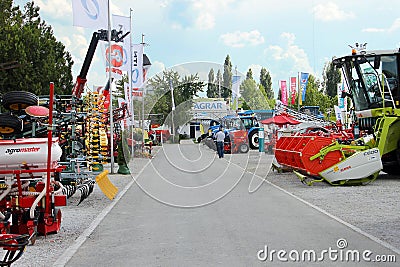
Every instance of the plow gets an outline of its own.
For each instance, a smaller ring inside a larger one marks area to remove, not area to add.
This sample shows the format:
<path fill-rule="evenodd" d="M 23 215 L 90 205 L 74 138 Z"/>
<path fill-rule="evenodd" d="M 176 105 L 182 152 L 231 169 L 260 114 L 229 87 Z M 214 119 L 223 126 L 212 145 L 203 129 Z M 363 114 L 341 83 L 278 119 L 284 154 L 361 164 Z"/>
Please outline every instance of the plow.
<path fill-rule="evenodd" d="M 277 163 L 286 168 L 293 170 L 300 180 L 307 185 L 311 185 L 316 182 L 327 182 L 332 185 L 356 185 L 369 183 L 375 180 L 382 170 L 389 174 L 400 175 L 400 99 L 399 80 L 400 74 L 398 64 L 400 60 L 400 50 L 387 50 L 369 51 L 353 49 L 351 55 L 333 59 L 333 64 L 342 71 L 343 82 L 348 90 L 341 96 L 350 98 L 354 106 L 353 121 L 351 128 L 351 133 L 340 130 L 334 131 L 330 130 L 296 133 L 289 136 L 282 136 L 277 140 L 275 148 L 275 155 Z"/>

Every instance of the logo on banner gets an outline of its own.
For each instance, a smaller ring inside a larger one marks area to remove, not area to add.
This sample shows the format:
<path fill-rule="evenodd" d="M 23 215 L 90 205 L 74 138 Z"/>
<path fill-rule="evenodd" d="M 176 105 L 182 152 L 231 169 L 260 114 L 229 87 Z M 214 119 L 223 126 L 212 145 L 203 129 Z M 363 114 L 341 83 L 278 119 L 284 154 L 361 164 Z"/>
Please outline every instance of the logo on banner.
<path fill-rule="evenodd" d="M 111 45 L 111 65 L 114 67 L 120 67 L 124 65 L 124 52 L 122 47 L 114 44 L 115 45 Z M 109 54 L 110 48 L 108 48 L 106 49 L 106 53 L 107 63 L 109 60 Z"/>
<path fill-rule="evenodd" d="M 89 18 L 94 19 L 92 20 L 97 20 L 99 16 L 100 10 L 99 4 L 98 1 L 94 0 L 89 0 L 91 1 L 85 0 L 81 0 L 81 4 Z"/>
<path fill-rule="evenodd" d="M 131 74 L 132 83 L 135 84 L 138 82 L 139 78 L 139 69 L 132 69 L 132 76 Z"/>

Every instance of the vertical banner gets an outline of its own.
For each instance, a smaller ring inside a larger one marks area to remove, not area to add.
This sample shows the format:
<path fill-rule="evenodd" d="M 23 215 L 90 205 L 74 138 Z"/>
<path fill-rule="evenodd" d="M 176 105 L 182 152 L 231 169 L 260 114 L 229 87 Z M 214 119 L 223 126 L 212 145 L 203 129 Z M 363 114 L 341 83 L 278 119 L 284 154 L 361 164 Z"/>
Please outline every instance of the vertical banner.
<path fill-rule="evenodd" d="M 306 96 L 306 91 L 309 75 L 309 73 L 305 73 L 301 72 L 300 77 L 300 85 L 299 92 L 300 90 L 301 94 L 299 94 L 299 100 L 301 97 L 300 105 L 304 100 L 305 102 Z"/>
<path fill-rule="evenodd" d="M 123 66 L 124 64 L 128 64 L 127 61 L 127 56 L 124 51 L 124 49 L 121 45 L 117 43 L 111 42 L 111 50 L 108 44 L 108 42 L 102 41 L 99 42 L 101 49 L 102 57 L 105 63 L 105 69 L 107 74 L 109 71 L 109 55 L 111 52 L 111 70 L 112 78 L 119 79 L 122 77 L 123 73 Z"/>
<path fill-rule="evenodd" d="M 347 99 L 346 97 L 342 98 L 342 93 L 345 92 L 346 92 L 344 84 L 344 82 L 342 83 L 338 83 L 337 86 L 338 102 L 338 106 L 341 110 L 346 111 L 347 111 Z"/>
<path fill-rule="evenodd" d="M 239 94 L 240 83 L 240 79 L 241 77 L 237 75 L 233 75 L 235 76 L 232 76 L 232 101 L 231 101 L 233 106 L 232 106 L 236 111 L 237 107 L 237 101 Z"/>
<path fill-rule="evenodd" d="M 129 83 L 124 83 L 124 89 L 125 99 L 127 103 L 127 106 L 130 113 L 131 109 L 132 98 L 132 91 L 129 85 Z"/>
<path fill-rule="evenodd" d="M 286 81 L 282 80 L 281 82 L 280 80 L 281 95 L 281 99 L 282 103 L 286 106 L 288 105 L 287 92 L 287 86 Z"/>
<path fill-rule="evenodd" d="M 342 113 L 341 108 L 339 106 L 335 105 L 334 104 L 334 108 L 336 120 L 337 121 L 343 122 Z"/>
<path fill-rule="evenodd" d="M 296 77 L 291 77 L 290 79 L 290 83 L 291 99 L 291 104 L 294 105 L 295 105 L 296 92 L 297 79 Z"/>
<path fill-rule="evenodd" d="M 131 52 L 130 35 L 127 35 L 124 39 L 117 43 L 118 46 L 120 46 L 120 49 L 116 50 L 114 56 L 115 60 L 120 62 L 116 67 L 123 71 L 130 71 L 131 61 Z M 118 31 L 122 31 L 123 35 L 131 31 L 130 28 L 130 18 L 128 17 L 116 15 L 112 15 L 113 23 L 113 28 L 117 30 Z"/>
<path fill-rule="evenodd" d="M 172 84 L 172 80 L 169 80 L 169 85 L 171 93 L 172 109 L 173 112 L 175 109 L 174 93 L 174 89 Z"/>
<path fill-rule="evenodd" d="M 241 77 L 237 75 L 233 75 L 235 76 L 232 76 L 232 96 L 236 98 L 237 98 L 239 94 L 240 80 Z"/>
<path fill-rule="evenodd" d="M 132 62 L 131 83 L 131 88 L 135 91 L 136 91 L 142 86 L 143 82 L 143 44 L 134 44 L 132 47 Z"/>
<path fill-rule="evenodd" d="M 101 29 L 101 28 L 106 29 L 108 28 L 108 0 L 72 0 L 73 20 L 73 25 L 76 26 L 88 28 Z"/>

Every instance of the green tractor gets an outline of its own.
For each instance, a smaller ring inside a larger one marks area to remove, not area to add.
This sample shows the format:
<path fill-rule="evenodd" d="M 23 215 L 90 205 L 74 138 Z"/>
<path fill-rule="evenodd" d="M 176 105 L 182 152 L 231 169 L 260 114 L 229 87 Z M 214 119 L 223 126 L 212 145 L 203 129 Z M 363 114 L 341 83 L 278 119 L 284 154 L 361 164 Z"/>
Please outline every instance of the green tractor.
<path fill-rule="evenodd" d="M 361 50 L 357 48 L 353 48 L 351 55 L 341 57 L 333 59 L 333 63 L 337 68 L 341 68 L 342 72 L 348 91 L 345 95 L 351 98 L 354 107 L 355 123 L 355 128 L 361 132 L 372 134 L 373 138 L 373 146 L 379 149 L 384 172 L 397 175 L 400 174 L 400 87 L 399 79 L 400 75 L 400 50 L 388 50 L 366 51 L 364 46 Z"/>

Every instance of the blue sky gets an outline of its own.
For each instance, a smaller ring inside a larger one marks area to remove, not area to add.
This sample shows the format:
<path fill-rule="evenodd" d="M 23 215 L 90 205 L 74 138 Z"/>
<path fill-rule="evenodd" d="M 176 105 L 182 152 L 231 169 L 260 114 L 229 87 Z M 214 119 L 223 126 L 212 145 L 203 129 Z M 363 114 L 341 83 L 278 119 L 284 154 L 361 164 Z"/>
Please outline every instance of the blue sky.
<path fill-rule="evenodd" d="M 251 67 L 256 81 L 262 66 L 271 72 L 273 88 L 277 89 L 279 80 L 286 80 L 300 72 L 309 72 L 318 77 L 322 77 L 323 66 L 334 57 L 350 53 L 349 45 L 358 42 L 367 44 L 367 49 L 394 49 L 400 47 L 400 1 L 386 0 L 306 0 L 302 1 L 292 0 L 240 0 L 151 0 L 143 1 L 121 0 L 111 0 L 111 14 L 129 16 L 132 8 L 132 39 L 134 43 L 140 43 L 142 33 L 149 46 L 145 47 L 145 52 L 151 60 L 150 76 L 166 68 L 185 63 L 200 62 L 211 62 L 223 64 L 226 55 L 230 54 L 232 65 L 244 74 Z M 34 3 L 41 8 L 40 15 L 53 28 L 56 38 L 64 43 L 73 56 L 74 62 L 73 74 L 74 78 L 78 75 L 91 38 L 93 30 L 72 26 L 72 7 L 71 0 L 38 0 Z M 99 48 L 89 71 L 87 84 L 90 88 L 94 85 L 104 85 L 107 79 L 103 60 L 99 58 Z M 22 5 L 28 1 L 17 0 L 15 4 Z"/>

